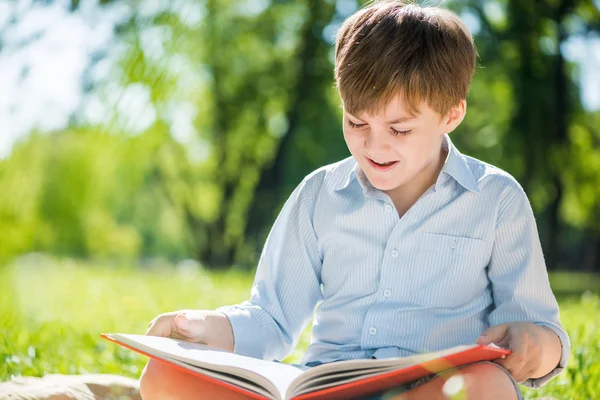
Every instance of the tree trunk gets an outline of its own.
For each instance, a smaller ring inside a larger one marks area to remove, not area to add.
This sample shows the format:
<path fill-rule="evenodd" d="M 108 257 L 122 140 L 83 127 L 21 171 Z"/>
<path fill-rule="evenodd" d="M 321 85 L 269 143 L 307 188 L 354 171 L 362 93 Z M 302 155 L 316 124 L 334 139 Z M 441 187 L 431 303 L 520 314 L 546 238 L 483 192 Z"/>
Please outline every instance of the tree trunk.
<path fill-rule="evenodd" d="M 561 46 L 565 41 L 567 37 L 564 27 L 563 21 L 572 6 L 572 1 L 568 0 L 563 0 L 558 7 L 555 17 L 556 25 L 558 29 L 557 42 L 557 52 L 554 73 L 554 83 L 555 91 L 553 113 L 555 134 L 556 136 L 551 150 L 559 150 L 567 145 L 568 118 L 567 118 L 569 111 L 567 83 L 567 78 L 565 72 L 565 61 L 561 50 Z M 562 229 L 559 212 L 563 196 L 563 186 L 560 174 L 560 167 L 556 168 L 555 163 L 551 163 L 553 177 L 552 181 L 555 189 L 555 195 L 549 206 L 549 211 L 548 215 L 549 219 L 548 227 L 547 266 L 548 270 L 556 270 L 561 261 L 562 251 L 562 244 L 561 235 Z"/>
<path fill-rule="evenodd" d="M 319 52 L 319 46 L 326 46 L 321 37 L 323 29 L 331 19 L 334 8 L 326 3 L 315 0 L 310 0 L 307 19 L 302 30 L 298 59 L 300 64 L 296 81 L 289 104 L 287 113 L 288 127 L 282 138 L 277 145 L 273 161 L 265 166 L 260 176 L 249 210 L 245 236 L 246 240 L 255 241 L 256 248 L 260 248 L 264 235 L 265 227 L 270 225 L 278 211 L 286 193 L 282 193 L 284 164 L 286 155 L 289 152 L 300 123 L 302 105 L 308 100 L 315 81 L 313 63 Z"/>
<path fill-rule="evenodd" d="M 227 112 L 227 101 L 223 97 L 223 85 L 222 66 L 218 56 L 221 37 L 217 27 L 217 9 L 218 5 L 216 0 L 208 0 L 206 8 L 207 12 L 206 25 L 209 35 L 212 39 L 209 44 L 208 64 L 213 80 L 213 92 L 214 100 L 213 151 L 217 159 L 216 165 L 224 165 L 227 157 L 226 138 L 230 128 Z M 224 269 L 230 267 L 234 262 L 234 244 L 227 240 L 226 233 L 227 221 L 236 185 L 236 180 L 224 173 L 221 177 L 221 201 L 218 218 L 214 223 L 205 226 L 207 237 L 207 241 L 198 244 L 197 257 L 211 269 Z"/>

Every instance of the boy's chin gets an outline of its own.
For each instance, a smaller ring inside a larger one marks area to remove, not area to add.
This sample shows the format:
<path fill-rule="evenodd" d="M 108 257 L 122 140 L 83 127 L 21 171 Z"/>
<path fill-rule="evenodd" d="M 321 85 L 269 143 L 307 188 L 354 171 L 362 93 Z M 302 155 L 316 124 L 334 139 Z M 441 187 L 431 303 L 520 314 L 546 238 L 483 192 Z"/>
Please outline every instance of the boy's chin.
<path fill-rule="evenodd" d="M 372 178 L 368 176 L 367 177 L 372 186 L 381 191 L 390 191 L 397 188 L 402 185 L 403 181 L 402 183 L 399 179 L 393 180 L 387 180 L 377 179 L 377 177 Z"/>
<path fill-rule="evenodd" d="M 387 185 L 372 185 L 376 188 L 381 191 L 385 192 L 392 191 L 402 185 L 399 184 L 391 184 Z"/>

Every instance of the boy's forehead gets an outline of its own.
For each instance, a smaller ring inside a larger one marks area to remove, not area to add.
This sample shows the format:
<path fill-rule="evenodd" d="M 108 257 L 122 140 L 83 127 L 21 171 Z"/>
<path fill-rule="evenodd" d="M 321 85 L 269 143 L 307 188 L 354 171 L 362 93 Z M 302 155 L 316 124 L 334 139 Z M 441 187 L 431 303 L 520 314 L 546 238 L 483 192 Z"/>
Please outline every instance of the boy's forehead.
<path fill-rule="evenodd" d="M 362 112 L 357 115 L 352 114 L 347 112 L 347 114 L 354 117 L 362 120 L 367 119 L 374 119 L 383 120 L 387 124 L 394 124 L 406 122 L 416 119 L 417 115 L 406 113 L 398 112 L 390 114 L 376 113 L 370 113 Z"/>
<path fill-rule="evenodd" d="M 404 102 L 400 96 L 395 96 L 391 100 L 376 107 L 371 110 L 359 110 L 352 113 L 344 108 L 345 113 L 360 119 L 366 118 L 383 120 L 387 123 L 393 124 L 394 123 L 399 123 L 415 119 L 420 115 L 423 104 L 416 105 L 412 107 L 408 107 L 405 101 Z"/>

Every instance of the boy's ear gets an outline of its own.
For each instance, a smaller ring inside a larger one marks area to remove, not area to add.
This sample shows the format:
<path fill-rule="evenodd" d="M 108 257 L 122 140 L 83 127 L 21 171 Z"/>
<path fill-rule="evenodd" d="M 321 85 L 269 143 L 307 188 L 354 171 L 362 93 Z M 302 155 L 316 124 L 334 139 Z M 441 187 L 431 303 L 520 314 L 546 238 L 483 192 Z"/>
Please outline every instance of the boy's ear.
<path fill-rule="evenodd" d="M 453 131 L 462 121 L 466 113 L 466 100 L 463 99 L 456 105 L 452 107 L 443 119 L 444 129 L 444 133 L 449 133 Z"/>

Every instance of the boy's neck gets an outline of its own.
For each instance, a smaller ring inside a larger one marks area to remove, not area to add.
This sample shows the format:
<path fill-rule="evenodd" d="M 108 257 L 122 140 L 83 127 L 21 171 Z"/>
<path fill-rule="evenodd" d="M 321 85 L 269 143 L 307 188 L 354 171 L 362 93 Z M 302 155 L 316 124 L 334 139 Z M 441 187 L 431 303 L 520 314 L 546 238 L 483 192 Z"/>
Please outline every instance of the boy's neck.
<path fill-rule="evenodd" d="M 401 218 L 412 206 L 430 187 L 434 185 L 443 167 L 448 154 L 448 150 L 440 146 L 440 150 L 438 154 L 438 159 L 407 183 L 391 190 L 385 191 L 394 203 Z"/>

